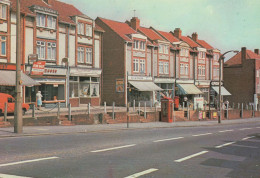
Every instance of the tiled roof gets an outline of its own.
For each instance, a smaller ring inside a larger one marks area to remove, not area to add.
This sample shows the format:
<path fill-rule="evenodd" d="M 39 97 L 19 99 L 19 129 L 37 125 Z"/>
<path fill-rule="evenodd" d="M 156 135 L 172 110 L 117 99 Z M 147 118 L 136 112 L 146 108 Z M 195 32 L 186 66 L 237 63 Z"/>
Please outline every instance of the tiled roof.
<path fill-rule="evenodd" d="M 190 38 L 185 36 L 181 36 L 181 40 L 182 40 L 189 44 L 192 48 L 196 47 L 200 47 L 200 45 L 199 45 L 191 39 Z"/>
<path fill-rule="evenodd" d="M 137 32 L 133 29 L 126 23 L 119 22 L 115 21 L 102 18 L 98 17 L 98 18 L 111 28 L 111 29 L 119 35 L 125 40 L 127 41 L 131 41 L 131 39 L 126 35 L 132 34 L 136 34 Z"/>
<path fill-rule="evenodd" d="M 35 15 L 30 9 L 31 6 L 35 5 L 51 9 L 58 11 L 59 16 L 59 20 L 62 22 L 72 23 L 72 24 L 76 23 L 69 17 L 79 15 L 87 17 L 86 15 L 85 15 L 76 8 L 73 5 L 62 2 L 55 0 L 49 0 L 49 4 L 47 4 L 42 0 L 22 0 L 21 5 L 21 12 L 33 15 Z M 11 4 L 11 7 L 13 11 L 16 11 L 16 0 L 10 0 Z"/>
<path fill-rule="evenodd" d="M 227 61 L 224 63 L 229 66 L 242 64 L 242 52 L 240 52 L 234 56 Z M 260 61 L 260 55 L 258 55 L 250 50 L 246 50 L 246 59 L 259 59 Z"/>
<path fill-rule="evenodd" d="M 165 37 L 166 39 L 172 43 L 175 42 L 179 42 L 179 41 L 176 37 L 175 38 L 173 34 L 169 32 L 159 31 L 158 31 L 161 35 Z"/>
<path fill-rule="evenodd" d="M 151 40 L 153 41 L 156 40 L 160 40 L 165 41 L 162 37 L 158 35 L 155 31 L 150 28 L 140 27 L 138 30 L 141 32 Z"/>
<path fill-rule="evenodd" d="M 101 32 L 105 32 L 101 27 L 96 24 L 95 23 L 95 27 L 94 30 L 97 31 Z"/>
<path fill-rule="evenodd" d="M 205 41 L 203 40 L 199 40 L 198 38 L 197 42 L 203 47 L 209 50 L 214 49 L 214 48 Z"/>

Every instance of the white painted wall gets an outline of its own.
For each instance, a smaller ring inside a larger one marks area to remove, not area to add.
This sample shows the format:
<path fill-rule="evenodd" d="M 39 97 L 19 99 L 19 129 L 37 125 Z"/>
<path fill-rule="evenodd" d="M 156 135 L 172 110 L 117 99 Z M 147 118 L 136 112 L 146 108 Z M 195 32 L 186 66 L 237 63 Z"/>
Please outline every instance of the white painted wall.
<path fill-rule="evenodd" d="M 17 13 L 13 12 L 11 14 L 11 21 L 12 23 L 16 23 L 16 14 Z"/>
<path fill-rule="evenodd" d="M 25 35 L 26 36 L 25 41 L 25 62 L 28 63 L 28 56 L 29 54 L 33 54 L 33 28 L 26 28 Z"/>
<path fill-rule="evenodd" d="M 9 62 L 13 63 L 16 63 L 16 25 L 12 24 L 11 25 L 11 51 L 10 55 L 11 53 L 11 59 L 10 57 L 11 61 Z"/>
<path fill-rule="evenodd" d="M 70 61 L 68 62 L 70 62 L 70 66 L 75 66 L 75 36 L 70 35 L 69 38 L 69 57 Z"/>
<path fill-rule="evenodd" d="M 95 40 L 95 54 L 94 58 L 95 62 L 94 67 L 96 68 L 100 68 L 100 41 L 99 40 Z"/>
<path fill-rule="evenodd" d="M 7 32 L 7 23 L 5 22 L 2 24 L 0 24 L 0 31 L 3 32 Z"/>
<path fill-rule="evenodd" d="M 40 38 L 51 39 L 57 40 L 56 39 L 56 32 L 51 33 L 50 31 L 43 30 L 42 32 L 38 29 L 37 28 L 36 36 Z"/>
<path fill-rule="evenodd" d="M 59 64 L 60 66 L 63 58 L 66 57 L 66 53 L 65 55 L 66 51 L 66 35 L 62 33 L 60 33 L 59 36 Z"/>
<path fill-rule="evenodd" d="M 89 39 L 85 37 L 78 37 L 78 41 L 79 43 L 90 44 L 92 45 L 93 43 L 93 39 L 91 39 L 93 38 Z"/>

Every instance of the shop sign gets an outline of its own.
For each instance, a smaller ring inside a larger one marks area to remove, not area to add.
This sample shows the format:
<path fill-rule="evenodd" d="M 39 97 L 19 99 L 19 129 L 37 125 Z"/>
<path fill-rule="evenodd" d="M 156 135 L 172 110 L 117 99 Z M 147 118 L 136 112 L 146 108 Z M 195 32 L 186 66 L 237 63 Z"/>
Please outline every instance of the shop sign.
<path fill-rule="evenodd" d="M 196 110 L 198 106 L 199 109 L 203 109 L 204 99 L 203 97 L 194 97 L 194 105 Z"/>
<path fill-rule="evenodd" d="M 116 79 L 116 92 L 124 92 L 124 79 Z"/>
<path fill-rule="evenodd" d="M 152 77 L 142 76 L 128 76 L 128 80 L 147 80 L 145 81 L 149 80 L 152 81 Z"/>
<path fill-rule="evenodd" d="M 213 112 L 213 118 L 216 119 L 217 117 L 217 112 Z"/>
<path fill-rule="evenodd" d="M 65 76 L 67 72 L 67 69 L 63 68 L 55 68 L 47 67 L 44 69 L 44 73 L 42 74 L 47 75 L 64 75 Z"/>
<path fill-rule="evenodd" d="M 28 56 L 28 60 L 31 65 L 31 62 L 38 61 L 38 54 L 29 54 Z"/>
<path fill-rule="evenodd" d="M 0 64 L 0 70 L 16 70 L 16 65 L 4 64 Z"/>
<path fill-rule="evenodd" d="M 31 74 L 32 75 L 43 75 L 45 67 L 46 62 L 44 61 L 36 61 L 38 62 L 34 62 L 32 67 Z"/>

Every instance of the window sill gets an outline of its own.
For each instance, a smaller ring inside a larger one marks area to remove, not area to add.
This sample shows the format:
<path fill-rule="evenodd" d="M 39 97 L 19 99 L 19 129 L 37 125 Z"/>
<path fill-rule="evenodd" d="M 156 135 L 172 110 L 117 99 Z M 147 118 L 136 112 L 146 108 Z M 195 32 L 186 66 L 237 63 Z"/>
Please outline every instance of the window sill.
<path fill-rule="evenodd" d="M 50 31 L 52 33 L 56 32 L 57 29 L 50 28 L 37 26 L 37 30 L 38 29 L 42 32 L 44 30 Z"/>

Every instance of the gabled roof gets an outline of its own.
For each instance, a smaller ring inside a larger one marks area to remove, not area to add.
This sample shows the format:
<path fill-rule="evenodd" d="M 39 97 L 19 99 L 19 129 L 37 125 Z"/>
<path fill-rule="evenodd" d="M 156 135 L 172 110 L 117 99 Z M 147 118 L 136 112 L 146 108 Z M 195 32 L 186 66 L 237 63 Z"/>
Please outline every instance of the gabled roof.
<path fill-rule="evenodd" d="M 115 32 L 121 37 L 125 40 L 128 41 L 133 41 L 126 35 L 132 34 L 136 34 L 137 32 L 126 23 L 120 22 L 115 21 L 102 18 L 98 17 L 101 21 L 107 25 Z"/>
<path fill-rule="evenodd" d="M 231 58 L 227 61 L 224 63 L 229 66 L 242 64 L 242 53 L 240 50 L 240 52 Z M 251 59 L 256 59 L 260 60 L 260 55 L 258 55 L 250 50 L 246 50 L 246 60 Z"/>
<path fill-rule="evenodd" d="M 90 19 L 89 17 L 85 15 L 76 8 L 73 5 L 62 2 L 55 0 L 48 0 L 49 2 L 48 4 L 46 3 L 42 0 L 22 0 L 21 5 L 21 12 L 24 13 L 32 15 L 36 15 L 30 9 L 31 6 L 35 5 L 51 9 L 57 11 L 59 15 L 59 19 L 61 22 L 65 22 L 73 24 L 75 24 L 75 23 L 71 18 L 71 16 L 84 16 L 89 18 Z M 10 0 L 11 4 L 11 9 L 14 11 L 16 11 L 16 0 Z"/>
<path fill-rule="evenodd" d="M 101 27 L 96 24 L 95 25 L 94 30 L 97 31 L 101 32 L 105 32 Z"/>
<path fill-rule="evenodd" d="M 155 31 L 150 28 L 140 27 L 138 30 L 141 32 L 151 40 L 153 41 L 158 40 L 165 41 L 162 37 L 158 35 Z"/>
<path fill-rule="evenodd" d="M 168 32 L 160 31 L 158 29 L 158 33 L 160 33 L 160 35 L 161 35 L 165 38 L 172 43 L 175 42 L 179 42 L 179 40 L 175 37 L 174 36 L 172 33 Z"/>
<path fill-rule="evenodd" d="M 200 47 L 200 45 L 199 45 L 191 39 L 190 38 L 185 36 L 181 36 L 181 40 L 182 40 L 188 44 L 193 48 L 198 47 Z"/>
<path fill-rule="evenodd" d="M 198 38 L 197 43 L 198 43 L 203 47 L 207 49 L 208 50 L 210 50 L 215 49 L 205 41 L 203 40 L 199 40 Z"/>

